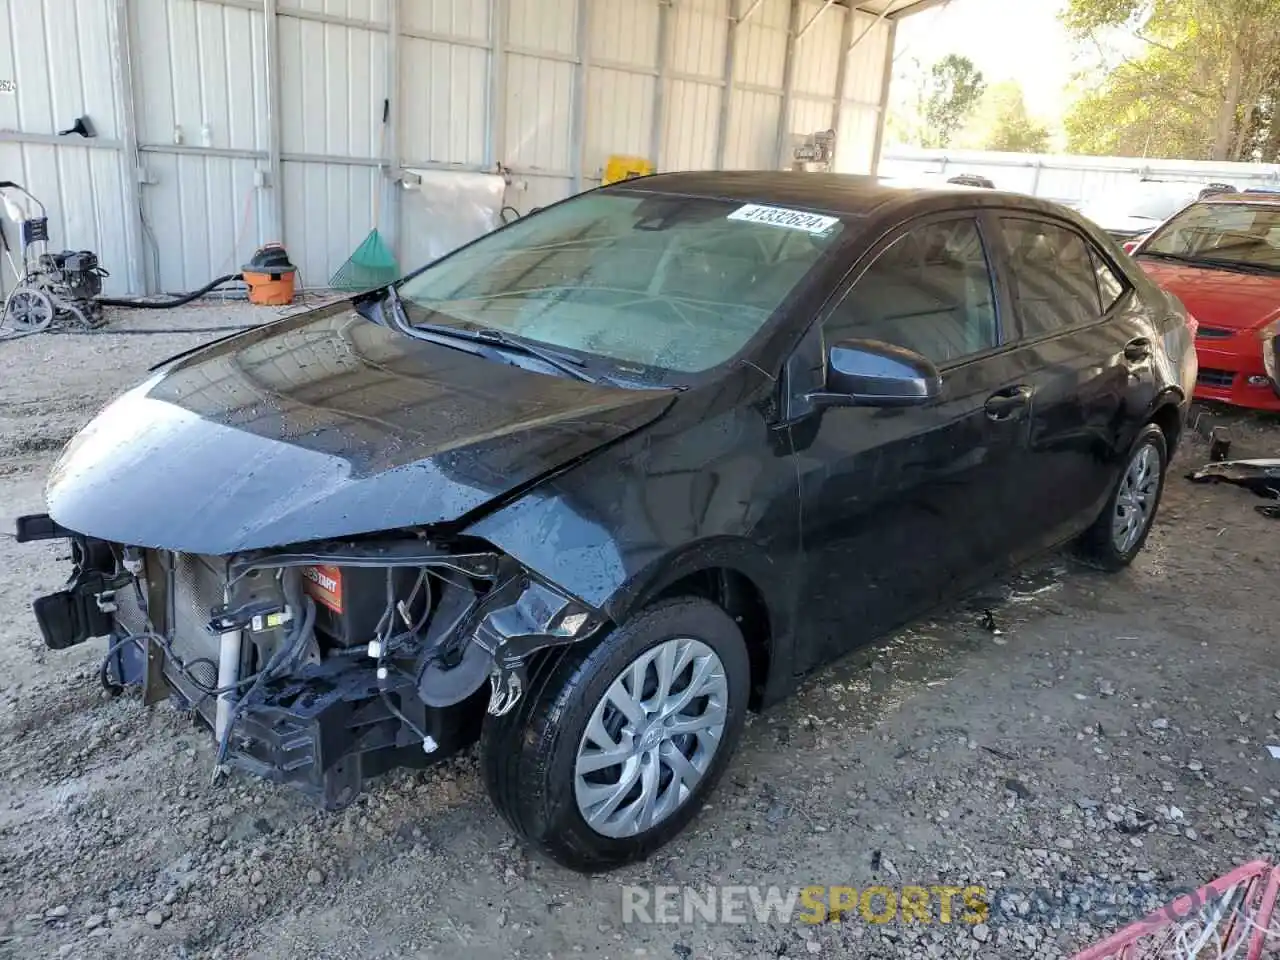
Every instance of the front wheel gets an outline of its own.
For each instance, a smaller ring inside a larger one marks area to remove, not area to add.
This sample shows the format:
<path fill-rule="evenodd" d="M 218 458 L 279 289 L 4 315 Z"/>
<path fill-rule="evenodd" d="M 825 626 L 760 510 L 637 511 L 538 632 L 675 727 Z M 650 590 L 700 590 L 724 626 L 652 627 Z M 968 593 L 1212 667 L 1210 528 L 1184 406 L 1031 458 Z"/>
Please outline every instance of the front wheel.
<path fill-rule="evenodd" d="M 640 612 L 591 649 L 552 651 L 533 673 L 528 694 L 516 710 L 503 717 L 487 717 L 481 744 L 482 767 L 489 792 L 500 813 L 527 842 L 564 866 L 583 871 L 609 869 L 643 858 L 680 832 L 695 815 L 723 771 L 742 733 L 750 683 L 749 661 L 742 635 L 734 621 L 716 605 L 699 597 L 662 601 Z"/>
<path fill-rule="evenodd" d="M 1163 431 L 1156 424 L 1147 424 L 1139 434 L 1131 448 L 1118 482 L 1102 513 L 1081 539 L 1080 548 L 1085 558 L 1103 570 L 1117 571 L 1128 566 L 1143 548 L 1157 512 L 1163 489 L 1168 463 L 1168 445 Z"/>

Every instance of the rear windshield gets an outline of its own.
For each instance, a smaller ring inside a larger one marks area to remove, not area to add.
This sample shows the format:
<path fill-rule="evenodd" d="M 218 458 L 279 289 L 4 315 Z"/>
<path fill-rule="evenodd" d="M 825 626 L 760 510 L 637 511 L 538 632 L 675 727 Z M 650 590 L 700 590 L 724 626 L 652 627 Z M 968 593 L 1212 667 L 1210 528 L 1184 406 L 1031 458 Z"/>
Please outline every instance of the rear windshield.
<path fill-rule="evenodd" d="M 1257 204 L 1200 202 L 1190 207 L 1164 225 L 1142 248 L 1140 253 L 1198 262 L 1280 271 L 1280 204 Z"/>
<path fill-rule="evenodd" d="M 741 351 L 833 245 L 845 227 L 838 218 L 815 212 L 719 200 L 616 191 L 588 193 L 516 222 L 406 279 L 400 290 L 412 323 L 456 324 L 502 331 L 653 376 L 704 372 L 729 360 Z"/>

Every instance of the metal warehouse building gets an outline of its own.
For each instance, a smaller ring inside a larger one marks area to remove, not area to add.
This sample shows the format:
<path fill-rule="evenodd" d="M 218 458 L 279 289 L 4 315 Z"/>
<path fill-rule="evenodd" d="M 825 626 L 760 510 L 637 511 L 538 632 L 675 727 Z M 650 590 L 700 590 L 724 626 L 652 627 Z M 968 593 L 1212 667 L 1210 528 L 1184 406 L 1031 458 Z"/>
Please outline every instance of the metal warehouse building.
<path fill-rule="evenodd" d="M 307 286 L 322 286 L 377 221 L 407 267 L 429 259 L 433 208 L 414 201 L 414 171 L 501 172 L 507 179 L 504 202 L 522 213 L 598 183 L 607 157 L 618 154 L 645 156 L 660 169 L 790 167 L 797 138 L 834 130 L 833 170 L 869 173 L 879 151 L 896 21 L 938 0 L 0 0 L 0 180 L 19 180 L 49 206 L 52 248 L 94 249 L 111 272 L 108 291 L 190 290 L 240 266 L 265 240 L 283 239 Z M 58 135 L 85 115 L 97 136 Z"/>

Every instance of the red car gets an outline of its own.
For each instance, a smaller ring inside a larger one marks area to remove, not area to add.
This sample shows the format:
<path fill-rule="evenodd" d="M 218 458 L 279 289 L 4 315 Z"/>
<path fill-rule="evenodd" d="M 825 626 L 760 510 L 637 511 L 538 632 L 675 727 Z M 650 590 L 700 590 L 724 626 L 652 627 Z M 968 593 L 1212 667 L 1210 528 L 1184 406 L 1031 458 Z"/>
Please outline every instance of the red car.
<path fill-rule="evenodd" d="M 1280 379 L 1277 372 L 1277 337 L 1280 333 L 1280 198 L 1240 194 L 1200 201 L 1185 208 L 1142 240 L 1132 253 L 1147 273 L 1162 287 L 1178 296 L 1198 322 L 1196 340 L 1199 368 L 1195 397 L 1255 409 L 1280 412 Z"/>

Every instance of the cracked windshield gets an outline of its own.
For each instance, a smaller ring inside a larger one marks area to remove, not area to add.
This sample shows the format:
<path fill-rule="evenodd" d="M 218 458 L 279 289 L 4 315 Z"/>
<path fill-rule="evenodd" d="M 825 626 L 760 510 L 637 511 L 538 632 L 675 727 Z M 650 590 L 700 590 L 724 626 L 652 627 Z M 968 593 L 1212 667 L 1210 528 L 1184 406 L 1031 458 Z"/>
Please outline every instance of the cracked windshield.
<path fill-rule="evenodd" d="M 400 290 L 412 322 L 455 322 L 497 330 L 631 368 L 676 374 L 699 373 L 732 359 L 762 328 L 775 310 L 834 243 L 844 227 L 836 217 L 782 210 L 770 219 L 771 208 L 711 199 L 613 193 L 590 195 L 561 204 L 484 239 L 406 281 Z"/>

